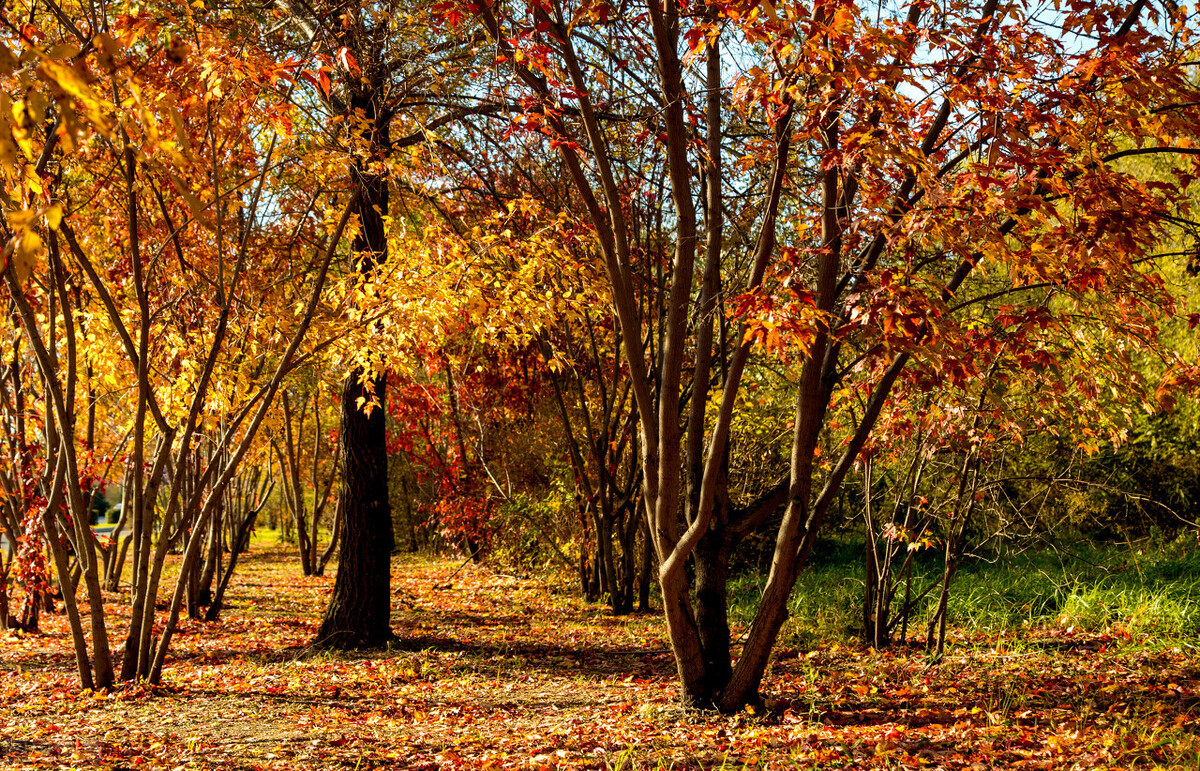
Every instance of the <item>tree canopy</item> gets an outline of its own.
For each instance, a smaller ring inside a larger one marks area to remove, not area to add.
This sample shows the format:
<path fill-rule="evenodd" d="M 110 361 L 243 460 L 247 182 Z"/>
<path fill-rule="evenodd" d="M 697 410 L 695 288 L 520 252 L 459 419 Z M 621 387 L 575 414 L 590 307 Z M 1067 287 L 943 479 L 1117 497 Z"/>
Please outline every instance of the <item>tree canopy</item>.
<path fill-rule="evenodd" d="M 342 648 L 391 640 L 391 551 L 424 547 L 574 573 L 584 595 L 621 613 L 660 604 L 684 703 L 733 713 L 756 702 L 800 575 L 831 530 L 864 527 L 863 634 L 883 647 L 925 607 L 930 648 L 942 654 L 951 582 L 973 547 L 1083 521 L 1046 503 L 1052 489 L 1087 497 L 1093 534 L 1195 527 L 1196 363 L 1194 281 L 1200 232 L 1193 210 L 1200 145 L 1195 16 L 1189 7 L 1138 0 L 879 2 L 444 0 L 437 2 L 153 2 L 121 8 L 64 0 L 22 0 L 0 11 L 0 165 L 6 333 L 0 347 L 0 528 L 21 548 L 0 558 L 0 620 L 9 625 L 9 570 L 23 602 L 12 623 L 29 629 L 56 592 L 69 618 L 82 688 L 160 677 L 181 614 L 217 616 L 237 558 L 262 517 L 294 527 L 305 575 L 320 574 L 339 548 L 337 579 L 317 642 Z M 762 572 L 761 593 L 744 634 L 735 640 L 729 585 L 748 570 Z M 108 488 L 121 489 L 115 533 L 98 537 L 90 523 Z M 913 595 L 914 553 L 939 546 L 942 573 Z M 105 596 L 129 574 L 132 617 L 115 631 Z"/>

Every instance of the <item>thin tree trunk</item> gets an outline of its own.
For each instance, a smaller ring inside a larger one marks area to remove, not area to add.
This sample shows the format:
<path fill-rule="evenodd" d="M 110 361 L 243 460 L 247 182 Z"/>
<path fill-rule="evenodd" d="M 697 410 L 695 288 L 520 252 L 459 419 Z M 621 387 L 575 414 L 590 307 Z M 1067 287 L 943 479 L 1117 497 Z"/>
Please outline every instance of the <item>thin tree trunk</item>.
<path fill-rule="evenodd" d="M 335 505 L 334 519 L 330 529 L 330 541 L 320 558 L 315 569 L 314 574 L 319 576 L 324 575 L 325 568 L 337 550 L 340 540 L 340 535 L 342 514 L 340 503 Z"/>
<path fill-rule="evenodd" d="M 225 594 L 235 569 L 240 555 L 248 546 L 251 532 L 258 515 L 267 502 L 268 489 L 267 495 L 263 495 L 260 503 L 245 518 L 232 539 L 229 565 L 222 575 L 218 583 L 211 602 L 205 614 L 205 620 L 209 622 L 217 620 L 223 607 L 223 602 Z"/>
<path fill-rule="evenodd" d="M 638 504 L 641 536 L 640 545 L 640 567 L 637 609 L 639 613 L 646 613 L 651 612 L 650 599 L 653 565 L 653 547 L 644 514 L 640 511 L 642 507 Z"/>
<path fill-rule="evenodd" d="M 60 455 L 57 461 L 51 497 L 42 511 L 42 522 L 53 559 L 73 642 L 76 661 L 81 687 L 85 689 L 95 688 L 92 663 L 88 653 L 80 615 L 76 602 L 75 593 L 69 579 L 68 557 L 60 541 L 55 512 L 61 504 L 65 477 L 65 459 Z"/>

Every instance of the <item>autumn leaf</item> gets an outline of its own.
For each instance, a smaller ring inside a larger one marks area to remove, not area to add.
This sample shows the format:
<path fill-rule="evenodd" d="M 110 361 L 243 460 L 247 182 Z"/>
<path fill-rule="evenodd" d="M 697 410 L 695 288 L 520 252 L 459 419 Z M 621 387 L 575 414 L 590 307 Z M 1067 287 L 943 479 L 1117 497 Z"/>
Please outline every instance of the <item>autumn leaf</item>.
<path fill-rule="evenodd" d="M 108 133 L 112 127 L 109 113 L 112 107 L 111 103 L 98 96 L 92 88 L 75 69 L 51 59 L 44 59 L 39 65 L 39 69 L 45 77 L 56 85 L 82 107 L 92 125 L 103 133 Z"/>

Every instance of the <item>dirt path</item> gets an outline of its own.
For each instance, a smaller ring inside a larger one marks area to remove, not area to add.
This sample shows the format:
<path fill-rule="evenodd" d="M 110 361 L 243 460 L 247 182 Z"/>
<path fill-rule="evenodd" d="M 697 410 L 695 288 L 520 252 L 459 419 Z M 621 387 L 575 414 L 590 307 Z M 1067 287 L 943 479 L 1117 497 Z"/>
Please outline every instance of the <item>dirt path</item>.
<path fill-rule="evenodd" d="M 396 566 L 393 626 L 400 638 L 394 649 L 359 655 L 312 654 L 303 646 L 312 639 L 332 578 L 305 579 L 276 551 L 254 553 L 239 570 L 224 620 L 214 625 L 188 621 L 179 633 L 162 690 L 131 688 L 112 694 L 78 694 L 60 616 L 49 619 L 44 637 L 0 637 L 0 769 L 55 769 L 696 768 L 1165 768 L 1199 761 L 1196 657 L 1190 650 L 1134 646 L 1114 638 L 1079 638 L 1049 629 L 1034 642 L 960 640 L 945 663 L 930 668 L 918 652 L 879 653 L 850 647 L 803 653 L 783 647 L 769 679 L 768 711 L 727 716 L 688 714 L 676 707 L 672 664 L 657 617 L 616 618 L 543 585 L 452 562 L 406 561 Z"/>

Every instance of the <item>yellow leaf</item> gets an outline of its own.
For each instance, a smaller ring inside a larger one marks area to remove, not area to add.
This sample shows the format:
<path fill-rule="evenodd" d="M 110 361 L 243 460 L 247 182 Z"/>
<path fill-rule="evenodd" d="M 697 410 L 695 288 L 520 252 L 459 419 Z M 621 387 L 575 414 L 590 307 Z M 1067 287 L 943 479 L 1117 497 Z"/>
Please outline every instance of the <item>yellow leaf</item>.
<path fill-rule="evenodd" d="M 63 210 L 61 204 L 55 203 L 46 209 L 45 214 L 48 225 L 50 229 L 54 230 L 58 229 L 63 217 Z"/>
<path fill-rule="evenodd" d="M 83 106 L 89 120 L 95 127 L 106 133 L 110 127 L 106 112 L 110 103 L 97 96 L 93 90 L 74 69 L 52 60 L 44 60 L 40 66 L 42 73 L 62 90 Z"/>
<path fill-rule="evenodd" d="M 14 251 L 14 267 L 18 284 L 23 286 L 32 273 L 38 258 L 44 249 L 44 244 L 42 239 L 36 231 L 29 230 L 23 233 L 19 238 Z"/>
<path fill-rule="evenodd" d="M 832 32 L 837 33 L 847 33 L 852 29 L 854 22 L 853 12 L 848 7 L 841 7 L 836 11 L 830 27 Z"/>
<path fill-rule="evenodd" d="M 6 45 L 0 42 L 0 75 L 7 76 L 12 74 L 16 69 L 18 62 L 17 58 Z"/>

